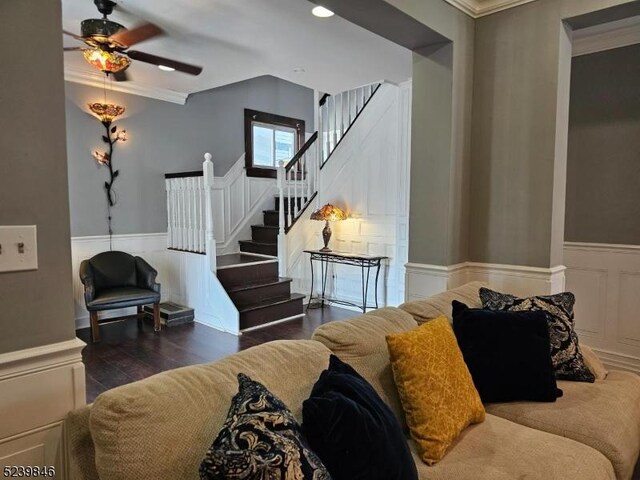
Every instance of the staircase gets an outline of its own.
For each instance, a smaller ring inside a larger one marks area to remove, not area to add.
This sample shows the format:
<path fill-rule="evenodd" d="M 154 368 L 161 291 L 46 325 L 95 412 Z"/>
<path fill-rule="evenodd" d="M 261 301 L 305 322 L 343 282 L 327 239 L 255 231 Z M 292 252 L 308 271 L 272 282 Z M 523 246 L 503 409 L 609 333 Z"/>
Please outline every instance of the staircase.
<path fill-rule="evenodd" d="M 263 219 L 264 223 L 260 225 L 252 225 L 252 239 L 239 241 L 241 252 L 252 253 L 277 257 L 278 253 L 279 217 L 280 213 L 280 197 L 274 197 L 274 210 L 263 210 Z M 310 203 L 306 197 L 299 197 L 290 199 L 288 203 L 284 202 L 285 231 L 289 229 L 289 212 L 296 210 L 295 202 L 297 206 L 297 210 L 301 210 Z"/>
<path fill-rule="evenodd" d="M 287 270 L 288 247 L 286 236 L 295 223 L 313 202 L 318 193 L 320 171 L 381 85 L 376 83 L 333 95 L 325 95 L 319 103 L 319 128 L 287 163 L 281 162 L 277 170 L 277 195 L 274 199 L 274 209 L 263 210 L 263 224 L 251 226 L 251 239 L 239 241 L 240 253 L 217 256 L 213 228 L 213 165 L 210 154 L 206 154 L 202 172 L 190 172 L 165 175 L 167 187 L 168 231 L 168 248 L 182 252 L 205 254 L 210 264 L 210 271 L 216 275 L 217 289 L 212 297 L 218 308 L 223 304 L 231 309 L 218 312 L 234 324 L 239 323 L 239 331 L 256 328 L 275 322 L 303 317 L 303 301 L 305 295 L 291 292 L 291 278 L 286 278 Z"/>
<path fill-rule="evenodd" d="M 240 331 L 244 331 L 277 321 L 288 320 L 304 316 L 303 309 L 304 294 L 291 293 L 290 289 L 291 279 L 279 277 L 278 272 L 278 262 L 277 258 L 247 253 L 236 253 L 217 257 L 217 276 L 239 313 Z"/>

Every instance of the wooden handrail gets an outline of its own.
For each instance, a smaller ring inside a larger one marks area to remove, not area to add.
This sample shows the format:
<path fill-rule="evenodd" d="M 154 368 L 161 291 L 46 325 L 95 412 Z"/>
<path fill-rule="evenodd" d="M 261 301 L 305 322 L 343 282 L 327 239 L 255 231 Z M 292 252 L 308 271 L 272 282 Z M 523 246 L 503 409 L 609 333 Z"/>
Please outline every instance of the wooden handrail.
<path fill-rule="evenodd" d="M 186 172 L 166 173 L 165 175 L 165 179 L 180 178 L 200 177 L 203 176 L 203 171 L 192 171 L 190 172 Z"/>
<path fill-rule="evenodd" d="M 284 171 L 289 172 L 293 166 L 299 162 L 300 160 L 311 147 L 318 137 L 318 131 L 316 131 L 305 143 L 302 148 L 298 151 L 286 165 Z"/>

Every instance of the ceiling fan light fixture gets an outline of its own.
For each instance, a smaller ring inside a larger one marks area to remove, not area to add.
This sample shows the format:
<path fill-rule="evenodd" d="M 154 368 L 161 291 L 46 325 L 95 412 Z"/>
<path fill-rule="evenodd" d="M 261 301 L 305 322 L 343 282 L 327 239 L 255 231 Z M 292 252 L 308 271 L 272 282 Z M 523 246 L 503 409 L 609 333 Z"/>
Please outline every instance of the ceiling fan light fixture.
<path fill-rule="evenodd" d="M 85 59 L 89 64 L 105 73 L 115 73 L 124 70 L 129 66 L 131 62 L 129 58 L 120 54 L 103 50 L 99 48 L 95 48 L 91 49 L 83 49 L 83 55 Z"/>
<path fill-rule="evenodd" d="M 158 68 L 163 71 L 171 72 L 175 71 L 175 68 L 169 66 L 163 65 L 158 65 Z"/>
<path fill-rule="evenodd" d="M 312 9 L 312 14 L 317 17 L 324 18 L 328 18 L 333 16 L 334 12 L 322 6 L 317 6 Z"/>

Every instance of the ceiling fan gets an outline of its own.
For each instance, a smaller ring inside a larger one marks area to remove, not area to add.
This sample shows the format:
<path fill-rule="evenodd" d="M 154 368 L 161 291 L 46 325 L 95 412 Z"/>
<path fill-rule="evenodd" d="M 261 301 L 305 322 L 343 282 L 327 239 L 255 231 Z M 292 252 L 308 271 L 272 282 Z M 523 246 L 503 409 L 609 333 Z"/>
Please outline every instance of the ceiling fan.
<path fill-rule="evenodd" d="M 161 69 L 171 71 L 175 70 L 192 75 L 199 75 L 202 71 L 202 67 L 196 66 L 170 59 L 134 50 L 128 50 L 132 46 L 164 33 L 158 26 L 148 22 L 129 29 L 106 18 L 112 13 L 116 3 L 111 0 L 93 0 L 103 18 L 99 19 L 88 19 L 81 22 L 81 37 L 65 30 L 63 33 L 85 43 L 88 47 L 76 47 L 64 48 L 65 51 L 82 51 L 84 57 L 87 62 L 107 75 L 112 75 L 115 81 L 128 81 L 126 70 L 131 65 L 131 59 L 155 65 Z"/>

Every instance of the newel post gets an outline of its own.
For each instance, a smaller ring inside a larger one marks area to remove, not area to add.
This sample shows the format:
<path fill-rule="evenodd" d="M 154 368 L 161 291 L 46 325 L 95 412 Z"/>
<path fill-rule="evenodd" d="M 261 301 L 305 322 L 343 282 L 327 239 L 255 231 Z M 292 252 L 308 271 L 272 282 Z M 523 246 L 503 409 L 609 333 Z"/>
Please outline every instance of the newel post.
<path fill-rule="evenodd" d="M 286 175 L 286 169 L 283 161 L 281 159 L 277 171 L 277 184 L 279 199 L 279 221 L 278 244 L 279 276 L 283 277 L 287 276 L 287 260 L 286 237 L 285 217 L 284 186 Z"/>
<path fill-rule="evenodd" d="M 214 207 L 213 203 L 214 171 L 214 166 L 212 160 L 212 155 L 206 152 L 204 156 L 203 169 L 204 188 L 205 198 L 206 226 L 206 251 L 211 271 L 215 274 L 217 270 L 216 255 L 216 244 L 214 228 Z"/>

